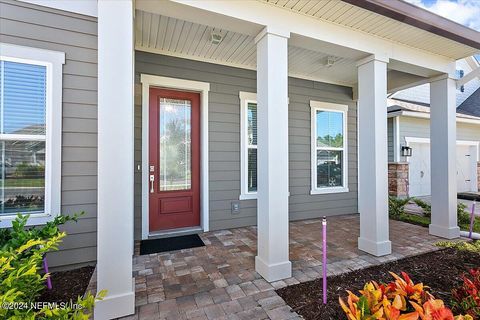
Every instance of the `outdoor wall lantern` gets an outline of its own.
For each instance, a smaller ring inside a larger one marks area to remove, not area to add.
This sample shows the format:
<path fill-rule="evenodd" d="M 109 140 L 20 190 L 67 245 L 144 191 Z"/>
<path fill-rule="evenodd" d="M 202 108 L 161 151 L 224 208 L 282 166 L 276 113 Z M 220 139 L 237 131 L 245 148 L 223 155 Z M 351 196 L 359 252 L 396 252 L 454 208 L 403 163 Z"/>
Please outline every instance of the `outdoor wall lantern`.
<path fill-rule="evenodd" d="M 401 149 L 401 155 L 404 157 L 411 157 L 412 155 L 412 148 L 408 146 L 402 146 Z"/>

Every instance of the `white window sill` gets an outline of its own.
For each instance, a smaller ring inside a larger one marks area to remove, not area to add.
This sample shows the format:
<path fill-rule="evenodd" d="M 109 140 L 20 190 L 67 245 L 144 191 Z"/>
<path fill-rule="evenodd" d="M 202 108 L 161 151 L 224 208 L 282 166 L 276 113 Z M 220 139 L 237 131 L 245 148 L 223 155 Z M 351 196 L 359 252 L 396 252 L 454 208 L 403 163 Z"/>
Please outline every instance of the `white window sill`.
<path fill-rule="evenodd" d="M 27 222 L 26 226 L 44 225 L 48 222 L 52 221 L 55 217 L 54 215 L 43 213 L 30 213 L 29 212 L 30 216 Z M 0 228 L 10 228 L 12 225 L 12 221 L 17 217 L 16 213 L 15 215 L 10 215 L 0 216 Z M 28 213 L 24 214 L 24 215 L 28 214 Z"/>
<path fill-rule="evenodd" d="M 257 198 L 257 193 L 251 193 L 249 194 L 242 194 L 239 196 L 239 200 L 248 200 L 257 199 L 258 197 Z"/>
<path fill-rule="evenodd" d="M 339 193 L 344 193 L 349 192 L 349 188 L 347 187 L 341 187 L 337 188 L 331 188 L 315 189 L 311 190 L 310 193 L 312 195 L 326 194 Z"/>
<path fill-rule="evenodd" d="M 258 197 L 257 193 L 254 193 L 250 194 L 242 194 L 239 196 L 239 200 L 245 200 L 258 199 Z M 290 197 L 290 192 L 288 192 L 288 197 Z"/>

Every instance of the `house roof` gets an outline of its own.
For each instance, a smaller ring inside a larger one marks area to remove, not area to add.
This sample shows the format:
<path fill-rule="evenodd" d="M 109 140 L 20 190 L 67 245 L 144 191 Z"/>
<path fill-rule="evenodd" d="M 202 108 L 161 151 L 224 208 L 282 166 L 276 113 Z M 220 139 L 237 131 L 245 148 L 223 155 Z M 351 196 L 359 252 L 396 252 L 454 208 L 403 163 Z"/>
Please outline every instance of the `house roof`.
<path fill-rule="evenodd" d="M 405 111 L 423 114 L 430 114 L 430 104 L 424 103 L 413 102 L 405 100 L 395 99 L 387 99 L 387 113 L 392 113 L 401 111 Z M 467 112 L 457 107 L 457 118 L 469 119 L 474 120 L 480 120 L 480 112 L 477 111 L 476 115 Z M 480 89 L 478 91 L 480 99 Z"/>
<path fill-rule="evenodd" d="M 341 0 L 343 1 L 362 8 L 385 16 L 390 18 L 413 26 L 440 36 L 466 45 L 480 50 L 480 33 L 474 30 L 424 9 L 407 2 L 398 0 Z"/>
<path fill-rule="evenodd" d="M 258 0 L 279 8 L 345 27 L 391 41 L 396 44 L 404 45 L 457 60 L 480 53 L 480 32 L 459 24 L 414 5 L 400 0 L 309 0 L 302 1 L 294 0 Z M 235 4 L 239 1 L 230 1 Z"/>
<path fill-rule="evenodd" d="M 457 109 L 458 112 L 475 116 L 480 117 L 480 88 L 478 88 L 475 92 L 468 97 Z"/>

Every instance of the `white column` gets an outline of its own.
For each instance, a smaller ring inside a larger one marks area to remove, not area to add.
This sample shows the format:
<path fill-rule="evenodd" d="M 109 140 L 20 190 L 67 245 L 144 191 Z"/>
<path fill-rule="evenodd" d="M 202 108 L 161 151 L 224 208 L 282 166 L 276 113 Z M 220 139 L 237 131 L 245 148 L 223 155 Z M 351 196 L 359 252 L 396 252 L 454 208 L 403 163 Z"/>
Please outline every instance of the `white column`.
<path fill-rule="evenodd" d="M 132 0 L 115 1 L 99 0 L 98 5 L 98 200 L 97 271 L 97 290 L 108 290 L 107 297 L 95 306 L 95 319 L 111 319 L 134 313 L 134 288 L 132 278 L 133 235 L 133 225 L 134 163 L 133 159 L 134 151 L 133 72 L 134 68 L 133 27 L 133 5 Z"/>
<path fill-rule="evenodd" d="M 450 239 L 455 238 L 460 236 L 460 231 L 457 225 L 457 184 L 456 177 L 457 173 L 456 162 L 456 87 L 455 80 L 445 76 L 445 78 L 431 83 L 430 87 L 431 115 L 430 123 L 431 149 L 431 196 L 432 208 L 431 223 L 429 228 L 430 234 Z"/>
<path fill-rule="evenodd" d="M 358 123 L 359 127 L 358 134 L 359 172 L 358 201 L 360 217 L 360 236 L 358 240 L 359 249 L 376 256 L 391 254 L 391 243 L 389 239 L 388 191 L 387 127 L 387 59 L 377 59 L 372 56 L 358 63 Z"/>
<path fill-rule="evenodd" d="M 266 27 L 256 38 L 257 48 L 257 66 L 258 138 L 258 198 L 257 202 L 258 232 L 258 250 L 255 262 L 256 271 L 269 282 L 291 277 L 291 265 L 289 258 L 288 178 L 288 41 L 289 33 L 273 33 Z"/>

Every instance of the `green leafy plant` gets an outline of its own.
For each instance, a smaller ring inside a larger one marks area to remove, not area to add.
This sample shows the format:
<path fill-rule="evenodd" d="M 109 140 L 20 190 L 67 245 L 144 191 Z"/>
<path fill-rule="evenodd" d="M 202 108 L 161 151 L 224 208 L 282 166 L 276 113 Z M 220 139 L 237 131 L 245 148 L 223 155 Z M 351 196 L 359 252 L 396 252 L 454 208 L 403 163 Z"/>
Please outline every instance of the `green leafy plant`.
<path fill-rule="evenodd" d="M 437 246 L 447 248 L 455 248 L 456 250 L 463 251 L 467 251 L 471 252 L 478 253 L 480 254 L 480 241 L 473 241 L 467 242 L 461 241 L 457 242 L 447 241 L 443 241 L 435 243 Z"/>
<path fill-rule="evenodd" d="M 423 209 L 422 210 L 423 216 L 427 217 L 431 217 L 431 205 L 424 201 L 420 199 L 416 198 L 412 198 L 412 201 L 418 206 Z"/>
<path fill-rule="evenodd" d="M 81 320 L 89 319 L 96 300 L 101 300 L 106 295 L 106 291 L 100 291 L 95 297 L 89 293 L 84 297 L 78 297 L 76 303 L 68 303 L 44 305 L 35 304 L 37 299 L 45 288 L 45 281 L 50 275 L 41 272 L 43 258 L 46 253 L 57 250 L 59 244 L 66 235 L 65 233 L 60 231 L 58 227 L 68 221 L 77 220 L 78 214 L 72 217 L 66 216 L 61 216 L 43 227 L 27 228 L 28 216 L 19 215 L 12 223 L 12 228 L 8 231 L 2 231 L 2 245 L 0 249 L 0 302 L 2 306 L 0 310 L 0 318 L 16 320 L 35 319 L 44 320 L 48 319 Z"/>
<path fill-rule="evenodd" d="M 445 306 L 442 300 L 436 298 L 428 292 L 428 288 L 421 283 L 415 284 L 406 273 L 402 272 L 402 276 L 391 273 L 395 280 L 387 284 L 379 284 L 374 281 L 368 282 L 360 292 L 360 297 L 348 290 L 348 298 L 346 302 L 339 298 L 339 302 L 348 320 L 416 320 L 420 319 L 425 320 L 472 320 L 471 316 L 459 316 L 455 317 L 450 309 Z"/>
<path fill-rule="evenodd" d="M 413 198 L 404 199 L 393 197 L 389 197 L 389 217 L 392 219 L 426 227 L 430 226 L 431 220 L 431 205 L 421 199 Z M 457 214 L 458 224 L 461 230 L 470 230 L 470 213 L 466 210 L 467 206 L 462 203 L 458 203 L 457 208 Z M 405 205 L 411 201 L 415 203 L 422 208 L 423 213 L 422 215 L 406 213 L 404 209 Z M 473 230 L 475 232 L 480 232 L 480 217 L 475 217 L 474 221 Z"/>
<path fill-rule="evenodd" d="M 405 205 L 409 202 L 410 198 L 399 198 L 391 196 L 389 196 L 389 213 L 390 217 L 395 218 L 399 218 L 403 213 L 404 215 L 404 209 Z"/>
<path fill-rule="evenodd" d="M 27 223 L 30 216 L 18 214 L 15 220 L 12 221 L 12 228 L 0 229 L 0 249 L 3 250 L 15 249 L 25 244 L 30 240 L 35 239 L 47 240 L 51 237 L 60 233 L 59 226 L 71 221 L 77 222 L 80 216 L 84 215 L 84 211 L 73 215 L 58 215 L 51 221 L 42 226 L 38 226 L 26 227 Z"/>
<path fill-rule="evenodd" d="M 480 319 L 480 267 L 475 269 L 471 269 L 468 274 L 465 274 L 462 276 L 463 282 L 461 286 L 452 290 L 452 309 L 457 312 L 465 313 L 471 316 L 475 319 Z"/>
<path fill-rule="evenodd" d="M 470 215 L 466 210 L 467 206 L 466 205 L 462 203 L 458 203 L 457 208 L 457 214 L 458 224 L 461 225 L 469 225 L 470 223 Z"/>

